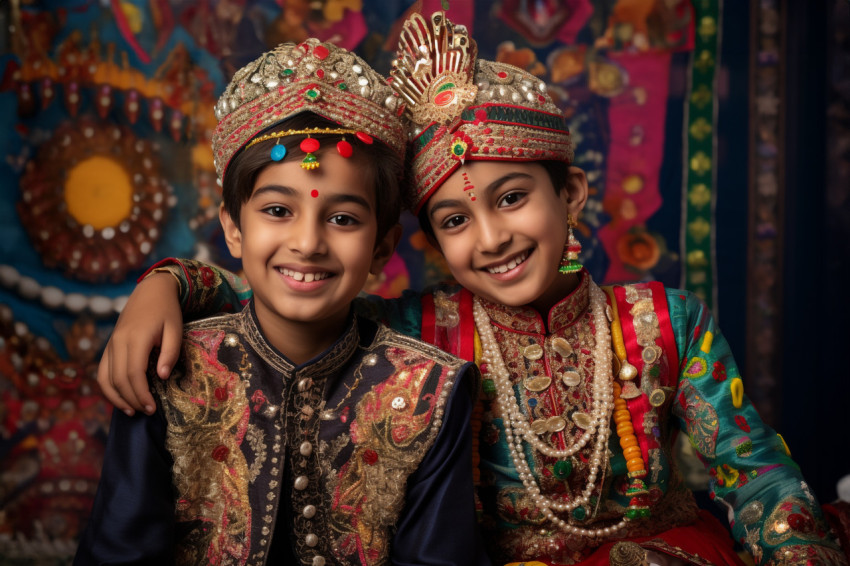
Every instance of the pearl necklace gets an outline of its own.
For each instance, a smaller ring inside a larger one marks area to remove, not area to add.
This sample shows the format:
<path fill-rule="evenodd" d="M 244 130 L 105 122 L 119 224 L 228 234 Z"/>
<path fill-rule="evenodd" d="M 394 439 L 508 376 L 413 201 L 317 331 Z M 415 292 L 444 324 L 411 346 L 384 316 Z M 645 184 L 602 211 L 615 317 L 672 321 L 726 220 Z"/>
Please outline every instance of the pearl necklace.
<path fill-rule="evenodd" d="M 507 367 L 495 338 L 490 318 L 477 296 L 473 305 L 474 319 L 482 345 L 482 361 L 486 363 L 496 386 L 498 403 L 502 413 L 506 442 L 520 479 L 534 503 L 548 519 L 563 531 L 579 535 L 597 537 L 607 536 L 625 526 L 626 518 L 611 526 L 595 529 L 587 529 L 573 525 L 557 516 L 554 512 L 569 512 L 588 502 L 596 487 L 596 480 L 600 471 L 607 467 L 607 446 L 610 433 L 610 420 L 613 407 L 613 377 L 610 346 L 611 342 L 610 333 L 605 313 L 606 302 L 605 295 L 597 285 L 590 281 L 591 311 L 595 328 L 593 392 L 593 404 L 591 422 L 579 440 L 565 450 L 557 449 L 539 438 L 532 430 L 528 421 L 521 413 Z M 590 467 L 586 485 L 579 496 L 568 502 L 555 501 L 543 495 L 528 464 L 522 444 L 523 439 L 544 455 L 563 459 L 573 456 L 588 444 L 595 434 L 596 438 L 589 461 Z"/>

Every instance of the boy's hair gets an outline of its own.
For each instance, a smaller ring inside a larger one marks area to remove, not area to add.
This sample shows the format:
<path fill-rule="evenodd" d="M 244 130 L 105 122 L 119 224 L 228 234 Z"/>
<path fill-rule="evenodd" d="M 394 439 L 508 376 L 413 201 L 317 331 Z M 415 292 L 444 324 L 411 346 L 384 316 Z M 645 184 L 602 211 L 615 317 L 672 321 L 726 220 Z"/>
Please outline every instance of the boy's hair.
<path fill-rule="evenodd" d="M 348 135 L 344 138 L 352 145 L 353 153 L 349 158 L 362 169 L 363 178 L 368 186 L 373 187 L 376 205 L 377 231 L 377 242 L 398 222 L 400 211 L 400 186 L 403 169 L 402 160 L 396 152 L 377 140 L 371 144 L 362 143 L 356 136 Z M 241 229 L 239 218 L 242 206 L 250 199 L 258 176 L 267 166 L 279 163 L 271 160 L 270 151 L 277 142 L 286 147 L 285 161 L 302 158 L 305 154 L 299 146 L 306 136 L 300 134 L 281 138 L 275 138 L 256 143 L 240 152 L 232 159 L 226 171 L 222 182 L 224 207 L 237 227 Z M 285 120 L 264 133 L 315 128 L 340 128 L 339 124 L 321 117 L 311 112 L 303 112 Z M 343 138 L 342 134 L 312 134 L 311 136 L 320 142 L 322 151 L 335 151 L 335 144 Z"/>
<path fill-rule="evenodd" d="M 544 160 L 527 163 L 536 163 L 542 166 L 547 172 L 556 194 L 560 194 L 565 188 L 569 174 L 569 165 L 566 161 Z M 427 201 L 418 212 L 417 217 L 421 230 L 430 238 L 435 239 L 435 232 L 430 222 L 427 210 Z M 411 194 L 414 190 L 408 189 L 406 193 Z"/>

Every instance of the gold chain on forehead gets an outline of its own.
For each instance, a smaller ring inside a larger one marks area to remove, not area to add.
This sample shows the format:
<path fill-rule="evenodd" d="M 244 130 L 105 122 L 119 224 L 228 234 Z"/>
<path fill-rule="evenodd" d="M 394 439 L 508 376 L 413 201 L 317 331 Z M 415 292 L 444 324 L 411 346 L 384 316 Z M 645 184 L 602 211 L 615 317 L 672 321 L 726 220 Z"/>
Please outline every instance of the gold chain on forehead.
<path fill-rule="evenodd" d="M 302 135 L 337 134 L 341 135 L 348 134 L 357 134 L 359 130 L 345 129 L 337 129 L 329 128 L 315 128 L 280 131 L 262 135 L 255 138 L 246 146 L 246 149 L 258 143 L 272 139 L 281 138 L 296 135 Z"/>

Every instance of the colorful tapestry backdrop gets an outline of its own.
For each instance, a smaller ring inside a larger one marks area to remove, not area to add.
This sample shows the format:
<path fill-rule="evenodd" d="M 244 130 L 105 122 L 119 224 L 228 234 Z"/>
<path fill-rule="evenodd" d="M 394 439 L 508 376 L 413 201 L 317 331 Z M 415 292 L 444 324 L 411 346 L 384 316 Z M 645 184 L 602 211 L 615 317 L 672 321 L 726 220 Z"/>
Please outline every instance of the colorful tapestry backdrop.
<path fill-rule="evenodd" d="M 0 103 L 0 368 L 0 558 L 62 562 L 71 555 L 97 483 L 110 410 L 95 386 L 95 366 L 116 315 L 144 267 L 164 256 L 200 257 L 238 270 L 223 244 L 216 215 L 220 194 L 215 182 L 209 140 L 214 127 L 213 104 L 232 72 L 270 46 L 315 36 L 357 51 L 385 74 L 389 69 L 396 32 L 409 9 L 428 14 L 442 6 L 436 0 L 412 3 L 395 0 L 251 1 L 105 0 L 0 3 L 4 48 Z M 658 279 L 671 286 L 687 286 L 711 302 L 716 299 L 713 242 L 714 220 L 716 72 L 720 40 L 720 0 L 548 0 L 538 1 L 450 2 L 448 17 L 469 27 L 483 57 L 513 63 L 546 80 L 568 119 L 577 148 L 576 164 L 587 171 L 592 193 L 579 227 L 584 262 L 600 282 Z M 405 217 L 406 235 L 395 258 L 368 290 L 388 297 L 447 277 L 437 254 L 428 248 L 412 217 Z"/>

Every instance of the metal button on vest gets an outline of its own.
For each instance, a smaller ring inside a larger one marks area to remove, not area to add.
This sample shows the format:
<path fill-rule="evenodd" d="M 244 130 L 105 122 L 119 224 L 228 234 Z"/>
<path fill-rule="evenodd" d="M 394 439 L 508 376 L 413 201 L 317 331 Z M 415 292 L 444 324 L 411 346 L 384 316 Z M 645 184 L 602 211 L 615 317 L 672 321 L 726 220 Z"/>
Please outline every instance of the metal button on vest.
<path fill-rule="evenodd" d="M 310 442 L 306 441 L 300 445 L 299 450 L 300 454 L 303 456 L 307 457 L 311 455 L 312 451 L 312 445 Z"/>
<path fill-rule="evenodd" d="M 316 507 L 313 505 L 307 505 L 303 508 L 302 512 L 302 516 L 308 519 L 312 518 L 315 516 L 316 512 Z"/>
<path fill-rule="evenodd" d="M 312 533 L 306 535 L 305 540 L 305 544 L 310 547 L 315 547 L 318 543 L 318 539 L 317 535 L 316 535 Z"/>
<path fill-rule="evenodd" d="M 302 475 L 297 477 L 294 481 L 293 487 L 297 490 L 304 490 L 308 485 L 308 478 Z"/>

